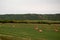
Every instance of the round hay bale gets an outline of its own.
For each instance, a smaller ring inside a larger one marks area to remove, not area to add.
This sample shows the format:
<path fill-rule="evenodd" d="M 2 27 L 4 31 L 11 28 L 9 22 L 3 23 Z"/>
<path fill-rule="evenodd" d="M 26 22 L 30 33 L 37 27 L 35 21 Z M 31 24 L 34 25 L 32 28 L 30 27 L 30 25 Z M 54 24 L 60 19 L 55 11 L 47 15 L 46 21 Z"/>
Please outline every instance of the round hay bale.
<path fill-rule="evenodd" d="M 56 29 L 55 29 L 56 32 L 60 31 Z"/>
<path fill-rule="evenodd" d="M 34 29 L 37 30 L 38 30 L 38 26 L 34 26 Z"/>
<path fill-rule="evenodd" d="M 36 30 L 38 30 L 38 28 L 33 28 Z"/>
<path fill-rule="evenodd" d="M 42 30 L 40 29 L 37 31 L 42 32 Z"/>

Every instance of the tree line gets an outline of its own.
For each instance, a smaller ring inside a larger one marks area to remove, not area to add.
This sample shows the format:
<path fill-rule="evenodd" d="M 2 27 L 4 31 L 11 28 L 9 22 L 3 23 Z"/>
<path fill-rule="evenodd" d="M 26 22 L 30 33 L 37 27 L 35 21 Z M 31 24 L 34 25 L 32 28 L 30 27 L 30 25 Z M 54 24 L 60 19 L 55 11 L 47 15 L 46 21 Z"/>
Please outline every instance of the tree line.
<path fill-rule="evenodd" d="M 60 21 L 60 14 L 7 14 L 5 15 L 0 15 L 0 20 L 49 20 L 56 21 Z"/>

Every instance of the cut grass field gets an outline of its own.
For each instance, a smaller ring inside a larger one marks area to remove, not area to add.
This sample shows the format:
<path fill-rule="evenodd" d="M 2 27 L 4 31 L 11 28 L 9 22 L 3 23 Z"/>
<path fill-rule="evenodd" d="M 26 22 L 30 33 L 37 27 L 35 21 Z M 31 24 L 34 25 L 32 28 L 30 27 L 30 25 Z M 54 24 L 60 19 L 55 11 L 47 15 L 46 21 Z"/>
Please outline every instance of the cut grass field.
<path fill-rule="evenodd" d="M 0 23 L 0 39 L 3 40 L 60 40 L 60 24 L 54 24 L 48 25 L 50 24 L 26 24 L 12 23 L 3 23 L 5 24 Z M 35 27 L 38 27 L 37 31 L 36 29 L 35 31 Z M 39 32 L 39 30 L 42 30 L 42 32 Z M 56 31 L 57 30 L 59 31 Z"/>

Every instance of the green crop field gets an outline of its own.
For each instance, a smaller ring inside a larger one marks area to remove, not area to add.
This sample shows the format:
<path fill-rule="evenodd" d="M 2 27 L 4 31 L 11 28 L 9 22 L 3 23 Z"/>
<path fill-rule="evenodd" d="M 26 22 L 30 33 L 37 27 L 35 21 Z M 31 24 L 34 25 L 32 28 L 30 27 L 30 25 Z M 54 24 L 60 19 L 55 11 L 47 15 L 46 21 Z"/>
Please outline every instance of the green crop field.
<path fill-rule="evenodd" d="M 50 24 L 29 24 L 15 23 L 0 23 L 0 40 L 60 40 L 60 24 L 54 24 L 48 25 Z M 35 29 L 36 28 L 38 29 Z"/>

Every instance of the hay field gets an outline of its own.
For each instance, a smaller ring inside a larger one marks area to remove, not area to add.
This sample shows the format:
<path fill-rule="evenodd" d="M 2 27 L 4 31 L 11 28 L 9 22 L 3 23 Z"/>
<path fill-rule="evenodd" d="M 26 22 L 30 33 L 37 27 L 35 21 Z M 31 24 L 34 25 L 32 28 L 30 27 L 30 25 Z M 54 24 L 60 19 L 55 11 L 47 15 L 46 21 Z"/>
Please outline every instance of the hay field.
<path fill-rule="evenodd" d="M 18 23 L 3 23 L 5 24 L 0 23 L 0 40 L 60 40 L 60 24 L 50 24 L 52 25 L 46 24 L 24 24 L 20 23 L 22 24 Z M 38 29 L 35 29 L 36 28 Z M 40 31 L 39 32 L 39 30 L 40 30 Z"/>

